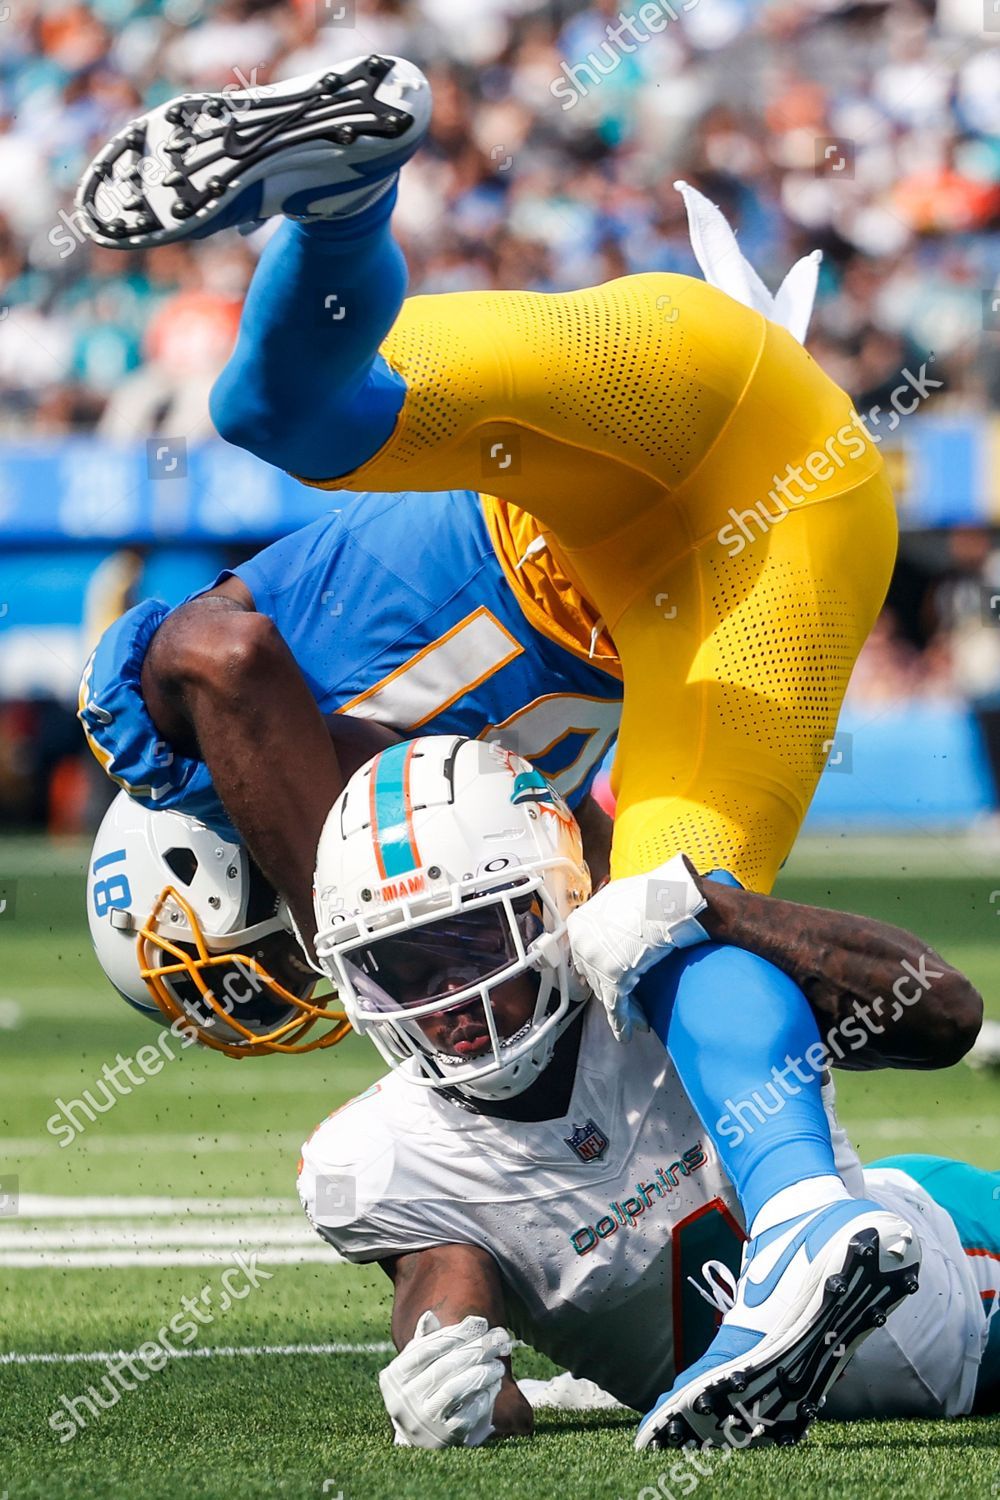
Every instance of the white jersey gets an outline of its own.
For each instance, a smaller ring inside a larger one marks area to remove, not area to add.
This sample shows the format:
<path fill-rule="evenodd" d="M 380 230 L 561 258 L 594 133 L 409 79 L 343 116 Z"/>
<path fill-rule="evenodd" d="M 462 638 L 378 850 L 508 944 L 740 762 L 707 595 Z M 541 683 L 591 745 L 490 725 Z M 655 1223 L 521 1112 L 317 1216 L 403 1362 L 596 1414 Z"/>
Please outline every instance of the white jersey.
<path fill-rule="evenodd" d="M 299 1189 L 306 1212 L 321 1234 L 349 1261 L 369 1262 L 440 1244 L 473 1243 L 492 1255 L 503 1281 L 508 1324 L 518 1337 L 582 1379 L 591 1380 L 626 1406 L 647 1410 L 681 1370 L 704 1351 L 716 1330 L 717 1310 L 692 1286 L 707 1259 L 721 1260 L 737 1273 L 744 1234 L 738 1199 L 659 1039 L 652 1032 L 636 1034 L 624 1055 L 599 1005 L 592 1005 L 585 1016 L 570 1107 L 563 1118 L 524 1124 L 479 1116 L 393 1072 L 322 1123 L 304 1147 Z M 826 1093 L 839 1169 L 852 1195 L 867 1195 L 860 1163 L 833 1115 L 832 1087 Z M 961 1326 L 962 1350 L 978 1344 L 983 1319 L 979 1297 L 973 1297 L 969 1327 Z M 960 1356 L 957 1371 L 934 1385 L 968 1384 Z M 840 1383 L 846 1391 L 853 1365 Z"/>
<path fill-rule="evenodd" d="M 698 1334 L 712 1336 L 713 1311 L 684 1280 L 711 1257 L 738 1266 L 743 1226 L 738 1200 L 659 1040 L 651 1033 L 637 1034 L 624 1055 L 600 1007 L 593 1004 L 585 1017 L 570 1108 L 563 1118 L 525 1124 L 476 1115 L 394 1072 L 325 1122 L 304 1147 L 300 1191 L 310 1218 L 337 1250 L 349 1260 L 370 1261 L 440 1243 L 476 1243 L 495 1259 L 505 1288 L 508 1322 L 517 1336 L 571 1371 L 594 1381 L 629 1406 L 647 1406 L 700 1351 Z"/>

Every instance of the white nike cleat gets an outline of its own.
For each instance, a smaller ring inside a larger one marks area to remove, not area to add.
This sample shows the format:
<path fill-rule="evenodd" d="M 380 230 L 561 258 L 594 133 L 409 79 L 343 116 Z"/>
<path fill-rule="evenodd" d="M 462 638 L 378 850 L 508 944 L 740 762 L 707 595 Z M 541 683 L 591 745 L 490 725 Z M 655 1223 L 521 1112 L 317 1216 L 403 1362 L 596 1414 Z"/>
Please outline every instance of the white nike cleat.
<path fill-rule="evenodd" d="M 430 84 L 417 67 L 401 58 L 372 56 L 345 63 L 338 68 L 247 90 L 183 95 L 129 123 L 110 140 L 84 174 L 75 199 L 87 233 L 98 245 L 140 250 L 184 238 L 201 238 L 230 226 L 252 224 L 280 214 L 299 220 L 325 219 L 359 211 L 388 191 L 399 170 L 418 148 L 428 131 L 432 105 Z"/>
<path fill-rule="evenodd" d="M 895 1214 L 868 1200 L 846 1200 L 797 1216 L 759 1235 L 746 1246 L 740 1280 L 732 1285 L 733 1300 L 706 1355 L 682 1373 L 639 1426 L 635 1449 L 681 1447 L 690 1442 L 712 1446 L 744 1447 L 794 1443 L 804 1436 L 825 1400 L 827 1392 L 859 1345 L 918 1284 L 919 1250 L 912 1228 Z"/>

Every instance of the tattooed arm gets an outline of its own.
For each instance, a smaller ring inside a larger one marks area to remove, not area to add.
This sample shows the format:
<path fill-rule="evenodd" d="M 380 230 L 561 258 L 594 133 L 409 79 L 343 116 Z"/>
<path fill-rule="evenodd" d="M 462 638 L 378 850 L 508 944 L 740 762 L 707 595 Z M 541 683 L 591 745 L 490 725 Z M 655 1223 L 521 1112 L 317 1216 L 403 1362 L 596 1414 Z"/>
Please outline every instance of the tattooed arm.
<path fill-rule="evenodd" d="M 872 919 L 781 900 L 695 877 L 710 905 L 698 918 L 712 940 L 740 947 L 763 957 L 794 979 L 807 996 L 836 1065 L 853 1070 L 887 1067 L 931 1069 L 953 1065 L 965 1055 L 978 1035 L 983 1015 L 983 1000 L 969 980 L 910 932 Z"/>

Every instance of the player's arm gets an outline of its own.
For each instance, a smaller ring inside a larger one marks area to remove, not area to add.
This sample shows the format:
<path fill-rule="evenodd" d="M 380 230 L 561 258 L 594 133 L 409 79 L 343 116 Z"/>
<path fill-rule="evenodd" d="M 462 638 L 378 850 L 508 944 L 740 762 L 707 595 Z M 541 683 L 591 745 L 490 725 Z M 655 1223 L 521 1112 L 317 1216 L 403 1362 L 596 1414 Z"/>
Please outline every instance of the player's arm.
<path fill-rule="evenodd" d="M 981 1029 L 983 1000 L 970 981 L 924 942 L 907 931 L 873 919 L 781 900 L 694 876 L 707 905 L 697 916 L 710 939 L 744 948 L 773 963 L 796 981 L 810 1002 L 821 1031 L 840 1066 L 851 1069 L 882 1067 L 935 1068 L 953 1065 L 969 1050 Z"/>
<path fill-rule="evenodd" d="M 612 819 L 589 793 L 574 810 L 581 830 L 585 858 L 591 873 L 593 889 L 597 890 L 606 883 L 610 875 L 610 859 L 614 825 Z"/>
<path fill-rule="evenodd" d="M 380 1375 L 380 1385 L 398 1437 L 416 1447 L 477 1446 L 489 1437 L 529 1436 L 533 1431 L 533 1411 L 512 1378 L 502 1283 L 494 1259 L 479 1247 L 454 1243 L 411 1252 L 380 1262 L 395 1284 L 391 1334 L 400 1353 Z"/>
<path fill-rule="evenodd" d="M 954 1065 L 972 1047 L 982 1022 L 982 999 L 968 980 L 913 934 L 868 918 L 791 903 L 700 876 L 685 856 L 679 854 L 649 874 L 615 880 L 570 915 L 568 925 L 575 966 L 605 1007 L 616 1036 L 627 1042 L 634 1027 L 647 1025 L 634 992 L 639 977 L 673 951 L 709 941 L 728 943 L 765 958 L 795 980 L 810 1001 L 822 1034 L 839 1065 L 853 1070 L 879 1067 L 934 1068 Z"/>
<path fill-rule="evenodd" d="M 265 876 L 286 897 L 304 941 L 311 942 L 315 935 L 312 889 L 316 847 L 327 815 L 351 773 L 371 755 L 370 743 L 354 745 L 359 726 L 344 718 L 332 726 L 324 719 L 291 652 L 272 620 L 254 610 L 251 594 L 239 580 L 231 577 L 216 589 L 170 613 L 153 638 L 143 664 L 141 686 L 147 710 L 163 740 L 178 753 L 196 756 L 207 764 L 219 799 Z"/>

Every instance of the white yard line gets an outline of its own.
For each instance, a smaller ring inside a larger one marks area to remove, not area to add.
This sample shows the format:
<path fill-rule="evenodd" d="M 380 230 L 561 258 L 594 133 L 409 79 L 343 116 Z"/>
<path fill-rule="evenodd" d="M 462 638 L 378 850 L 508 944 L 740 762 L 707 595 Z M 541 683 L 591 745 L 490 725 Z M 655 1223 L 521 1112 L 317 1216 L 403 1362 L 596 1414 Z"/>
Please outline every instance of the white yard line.
<path fill-rule="evenodd" d="M 0 1257 L 6 1251 L 35 1251 L 56 1249 L 95 1250 L 118 1248 L 125 1250 L 147 1250 L 173 1246 L 188 1248 L 239 1246 L 264 1247 L 315 1245 L 317 1236 L 301 1213 L 280 1223 L 240 1219 L 229 1223 L 159 1224 L 153 1226 L 73 1224 L 42 1229 L 32 1225 L 16 1227 L 16 1221 L 0 1218 Z"/>
<path fill-rule="evenodd" d="M 853 1121 L 849 1127 L 853 1135 L 864 1134 L 871 1138 L 882 1139 L 900 1138 L 908 1143 L 928 1136 L 937 1142 L 944 1126 L 950 1131 L 977 1132 L 990 1135 L 995 1127 L 989 1117 L 982 1114 L 956 1114 L 944 1113 L 940 1115 L 933 1115 Z M 913 1151 L 924 1151 L 931 1149 L 927 1144 L 907 1145 L 903 1154 Z"/>
<path fill-rule="evenodd" d="M 179 1218 L 185 1215 L 214 1218 L 226 1216 L 289 1215 L 298 1218 L 301 1213 L 294 1195 L 287 1198 L 239 1198 L 225 1199 L 106 1195 L 94 1196 L 65 1196 L 21 1193 L 19 1211 L 20 1219 L 65 1218 L 145 1218 L 158 1217 Z"/>
<path fill-rule="evenodd" d="M 165 1057 L 161 1069 L 145 1076 L 137 1065 L 134 1071 L 139 1083 L 124 1081 L 117 1090 L 112 1082 L 108 1084 L 112 1099 L 127 1099 L 143 1093 L 146 1082 L 152 1082 L 158 1095 L 166 1092 L 175 1096 L 192 1097 L 209 1090 L 213 1096 L 227 1095 L 243 1100 L 266 1100 L 277 1095 L 293 1095 L 299 1100 L 305 1099 L 307 1111 L 319 1118 L 331 1110 L 330 1089 L 321 1082 L 303 1088 L 303 1079 L 287 1074 L 271 1074 L 264 1086 L 259 1079 L 251 1087 L 248 1079 L 237 1072 L 209 1078 L 203 1074 L 207 1061 L 203 1049 L 183 1048 L 170 1042 L 173 1058 Z M 114 1054 L 109 1050 L 103 1057 L 96 1059 L 92 1076 L 68 1088 L 65 1064 L 54 1061 L 23 1074 L 4 1078 L 5 1095 L 24 1098 L 41 1095 L 53 1099 L 53 1113 L 58 1099 L 73 1107 L 75 1119 L 89 1129 L 96 1128 L 79 1102 L 82 1093 L 90 1092 L 92 1111 L 99 1122 L 103 1114 L 111 1113 L 101 1080 L 101 1063 L 113 1066 Z M 22 1005 L 18 1026 L 24 1027 L 29 1007 L 39 1005 L 39 992 L 32 988 L 18 997 L 0 990 L 0 1001 Z M 199 1058 L 199 1072 L 195 1073 L 178 1065 L 188 1058 Z M 113 992 L 108 1003 L 115 1003 Z M 67 1016 L 75 1013 L 69 1008 Z"/>
<path fill-rule="evenodd" d="M 163 1268 L 232 1265 L 234 1253 L 244 1247 L 235 1235 L 227 1248 L 211 1248 L 189 1249 L 182 1246 L 164 1247 L 158 1250 L 88 1250 L 58 1249 L 33 1251 L 21 1250 L 0 1250 L 0 1269 L 78 1269 L 159 1267 Z M 336 1251 L 317 1237 L 311 1246 L 277 1247 L 257 1251 L 257 1258 L 262 1265 L 296 1265 L 309 1263 L 344 1264 Z"/>
<path fill-rule="evenodd" d="M 49 1156 L 66 1157 L 82 1151 L 98 1154 L 192 1154 L 203 1151 L 247 1155 L 251 1149 L 259 1146 L 249 1134 L 211 1134 L 101 1135 L 97 1128 L 89 1127 L 67 1147 L 61 1147 L 57 1138 L 41 1130 L 36 1136 L 7 1139 L 0 1144 L 5 1161 L 31 1156 Z M 267 1135 L 266 1147 L 287 1147 L 296 1151 L 308 1133 L 308 1129 Z"/>
<path fill-rule="evenodd" d="M 0 1269 L 215 1266 L 229 1264 L 237 1249 L 255 1253 L 263 1264 L 340 1263 L 341 1258 L 313 1232 L 293 1199 L 247 1198 L 220 1199 L 96 1196 L 66 1197 L 26 1194 L 20 1198 L 18 1214 L 0 1216 Z"/>
<path fill-rule="evenodd" d="M 944 830 L 939 833 L 917 827 L 895 833 L 873 834 L 851 831 L 845 834 L 832 827 L 809 829 L 801 835 L 789 857 L 784 871 L 788 876 L 891 877 L 897 880 L 926 876 L 967 877 L 990 876 L 997 866 L 997 846 L 988 839 Z"/>
<path fill-rule="evenodd" d="M 365 1343 L 337 1343 L 264 1346 L 201 1347 L 192 1349 L 174 1350 L 163 1349 L 162 1353 L 166 1359 L 177 1359 L 237 1357 L 290 1357 L 306 1355 L 342 1355 L 381 1354 L 394 1351 L 394 1346 L 388 1340 Z M 116 1350 L 67 1353 L 55 1352 L 33 1352 L 0 1354 L 0 1366 L 11 1365 L 18 1366 L 56 1364 L 104 1363 L 117 1358 L 126 1351 Z M 130 1357 L 138 1359 L 139 1354 L 134 1351 Z"/>

